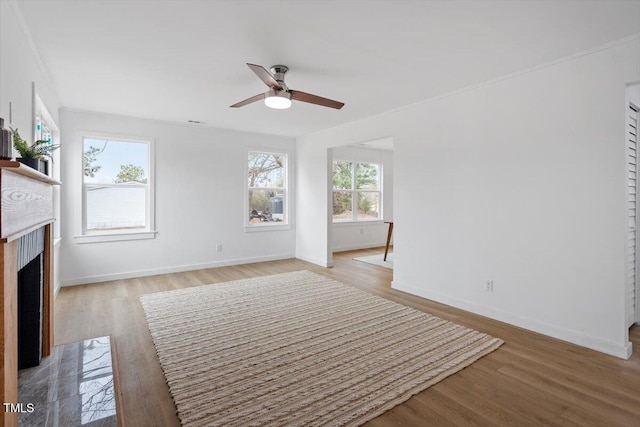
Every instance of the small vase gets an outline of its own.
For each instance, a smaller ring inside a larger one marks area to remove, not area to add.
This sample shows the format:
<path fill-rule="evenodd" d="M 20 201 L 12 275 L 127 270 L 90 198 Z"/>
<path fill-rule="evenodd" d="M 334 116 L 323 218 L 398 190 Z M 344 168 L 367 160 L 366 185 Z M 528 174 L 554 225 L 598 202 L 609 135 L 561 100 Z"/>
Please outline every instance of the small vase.
<path fill-rule="evenodd" d="M 8 129 L 4 129 L 4 119 L 0 117 L 0 160 L 10 160 L 12 156 L 12 137 L 11 133 Z"/>
<path fill-rule="evenodd" d="M 19 157 L 15 159 L 21 163 L 25 164 L 25 165 L 30 167 L 37 171 L 41 172 L 41 163 L 40 159 L 28 158 Z"/>

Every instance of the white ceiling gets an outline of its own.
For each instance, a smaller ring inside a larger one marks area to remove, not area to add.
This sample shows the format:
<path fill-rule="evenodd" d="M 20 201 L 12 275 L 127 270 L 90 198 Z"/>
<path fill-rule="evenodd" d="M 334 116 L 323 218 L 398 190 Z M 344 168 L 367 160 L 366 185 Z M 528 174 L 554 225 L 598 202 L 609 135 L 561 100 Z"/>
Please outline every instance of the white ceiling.
<path fill-rule="evenodd" d="M 199 120 L 210 126 L 283 135 L 298 136 L 387 111 L 573 54 L 640 32 L 640 1 L 546 1 L 276 1 L 24 1 L 17 2 L 56 90 L 62 107 L 173 121 Z M 290 110 L 271 110 L 259 102 L 235 110 L 228 106 L 267 89 L 246 65 L 246 61 L 267 67 L 279 63 L 290 67 L 286 82 L 291 88 L 346 102 L 342 111 L 296 102 Z"/>

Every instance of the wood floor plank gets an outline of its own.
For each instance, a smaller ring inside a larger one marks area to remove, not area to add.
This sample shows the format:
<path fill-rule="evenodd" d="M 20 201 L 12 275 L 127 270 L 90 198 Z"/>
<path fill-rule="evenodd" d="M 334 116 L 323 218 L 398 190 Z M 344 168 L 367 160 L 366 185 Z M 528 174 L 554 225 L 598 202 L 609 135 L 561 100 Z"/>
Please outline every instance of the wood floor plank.
<path fill-rule="evenodd" d="M 589 373 L 584 372 L 580 373 L 577 368 L 570 371 L 547 364 L 539 363 L 529 358 L 522 357 L 518 358 L 514 357 L 514 353 L 503 352 L 490 359 L 503 363 L 497 372 L 501 372 L 513 368 L 528 372 L 533 372 L 543 378 L 550 378 L 551 382 L 562 385 L 576 393 L 580 393 L 591 396 L 604 403 L 610 403 L 621 409 L 625 409 L 631 412 L 640 405 L 640 395 L 636 394 L 637 386 L 621 381 L 619 377 L 606 376 L 597 370 L 591 369 Z"/>
<path fill-rule="evenodd" d="M 414 402 L 419 409 L 423 421 L 423 425 L 448 426 L 488 427 L 494 425 L 491 421 L 462 405 L 456 399 L 452 399 L 433 388 L 431 388 L 413 397 L 407 403 Z"/>
<path fill-rule="evenodd" d="M 520 381 L 523 387 L 537 389 L 567 403 L 568 407 L 578 408 L 581 413 L 590 414 L 594 420 L 604 417 L 609 425 L 639 425 L 640 417 L 632 412 L 638 407 L 629 408 L 625 401 L 608 398 L 602 393 L 590 393 L 579 386 L 551 376 L 545 376 L 536 372 L 528 371 L 511 366 L 506 366 L 499 369 L 500 373 L 511 377 Z"/>
<path fill-rule="evenodd" d="M 358 261 L 352 258 L 382 253 L 385 248 L 376 248 L 334 254 L 334 268 L 326 269 L 295 259 L 208 269 L 62 288 L 56 301 L 56 345 L 102 335 L 112 335 L 116 343 L 116 350 L 119 363 L 125 422 L 127 426 L 179 426 L 175 408 L 156 355 L 139 301 L 142 294 L 306 269 L 335 279 L 371 293 L 503 339 L 505 345 L 479 361 L 435 385 L 366 424 L 373 427 L 398 426 L 515 426 L 538 425 L 561 426 L 640 426 L 640 326 L 634 326 L 629 334 L 636 351 L 630 360 L 622 360 L 396 290 L 391 289 L 392 271 Z"/>
<path fill-rule="evenodd" d="M 567 410 L 567 405 L 543 392 L 529 388 L 523 388 L 520 382 L 495 370 L 495 363 L 481 363 L 475 369 L 462 372 L 460 376 L 451 379 L 464 384 L 472 384 L 471 388 L 483 399 L 491 400 L 496 405 L 504 407 L 518 418 L 518 422 L 526 421 L 532 425 L 551 425 Z M 535 402 L 538 410 L 528 414 L 531 402 Z M 489 376 L 493 378 L 491 384 L 484 380 Z M 485 358 L 479 362 L 486 362 Z"/>

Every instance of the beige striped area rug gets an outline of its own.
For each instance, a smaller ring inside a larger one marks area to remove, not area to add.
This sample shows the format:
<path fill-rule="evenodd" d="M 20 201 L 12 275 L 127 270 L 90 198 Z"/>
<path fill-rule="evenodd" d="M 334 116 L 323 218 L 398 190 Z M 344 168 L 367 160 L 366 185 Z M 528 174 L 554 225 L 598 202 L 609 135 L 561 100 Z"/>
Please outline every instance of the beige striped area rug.
<path fill-rule="evenodd" d="M 501 340 L 372 295 L 323 276 L 306 271 L 287 273 L 145 295 L 141 299 L 151 334 L 182 424 L 186 426 L 331 425 L 357 426 L 373 418 L 468 365 L 499 347 Z"/>

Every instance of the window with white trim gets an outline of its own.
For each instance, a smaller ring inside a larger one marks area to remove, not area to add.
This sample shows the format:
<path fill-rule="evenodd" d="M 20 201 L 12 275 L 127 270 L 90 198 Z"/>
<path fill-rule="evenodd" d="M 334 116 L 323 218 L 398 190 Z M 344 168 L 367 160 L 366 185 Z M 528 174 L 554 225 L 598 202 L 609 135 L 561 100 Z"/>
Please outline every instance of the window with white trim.
<path fill-rule="evenodd" d="M 335 160 L 333 164 L 333 222 L 361 221 L 382 220 L 382 199 L 381 184 L 382 166 L 378 164 Z"/>
<path fill-rule="evenodd" d="M 246 199 L 248 203 L 245 225 L 251 227 L 288 224 L 288 194 L 287 153 L 249 151 L 247 162 L 247 190 Z"/>
<path fill-rule="evenodd" d="M 83 178 L 82 197 L 82 236 L 120 235 L 125 236 L 154 231 L 152 151 L 152 140 L 124 139 L 95 136 L 83 136 L 83 151 L 82 174 Z"/>

